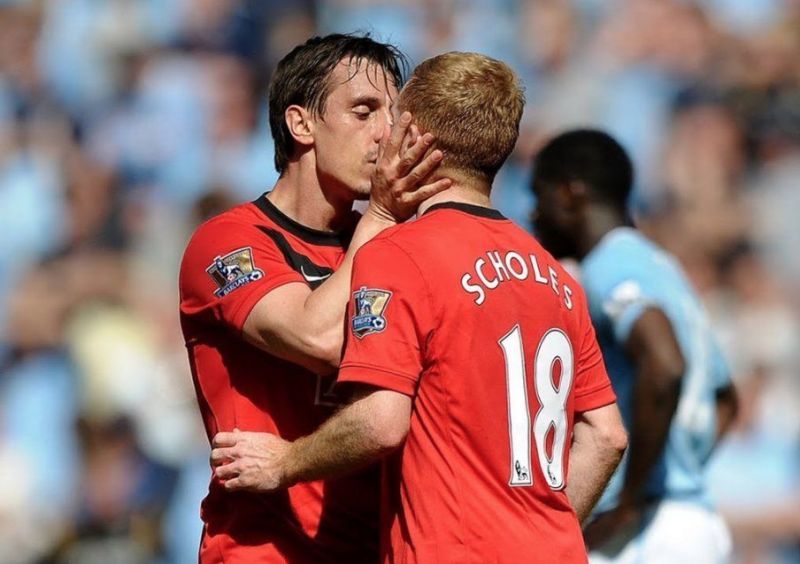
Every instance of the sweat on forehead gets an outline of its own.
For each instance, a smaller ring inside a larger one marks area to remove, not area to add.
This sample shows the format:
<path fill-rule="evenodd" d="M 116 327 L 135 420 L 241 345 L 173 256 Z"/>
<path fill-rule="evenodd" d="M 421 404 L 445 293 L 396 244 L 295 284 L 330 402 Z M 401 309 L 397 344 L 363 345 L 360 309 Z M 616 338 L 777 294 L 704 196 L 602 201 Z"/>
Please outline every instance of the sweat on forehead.
<path fill-rule="evenodd" d="M 398 87 L 393 77 L 388 74 L 385 68 L 375 61 L 361 57 L 346 57 L 338 62 L 329 75 L 325 93 L 326 97 L 334 87 L 340 84 L 344 84 L 354 79 L 359 73 L 363 72 L 372 86 L 379 90 L 383 88 L 388 91 L 393 87 Z"/>

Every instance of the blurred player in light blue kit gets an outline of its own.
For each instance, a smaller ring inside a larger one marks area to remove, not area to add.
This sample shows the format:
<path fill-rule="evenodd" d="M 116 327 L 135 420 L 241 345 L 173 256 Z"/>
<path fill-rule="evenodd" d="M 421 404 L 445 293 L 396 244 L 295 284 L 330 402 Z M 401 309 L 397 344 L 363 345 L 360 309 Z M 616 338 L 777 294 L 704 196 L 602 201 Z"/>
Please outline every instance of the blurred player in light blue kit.
<path fill-rule="evenodd" d="M 573 257 L 581 261 L 581 280 L 588 297 L 591 315 L 630 438 L 628 453 L 609 484 L 584 532 L 592 563 L 709 564 L 728 562 L 732 544 L 725 524 L 714 511 L 704 485 L 704 467 L 713 448 L 736 414 L 736 396 L 725 364 L 711 333 L 704 309 L 675 259 L 626 222 L 626 204 L 633 182 L 632 162 L 619 144 L 607 134 L 592 130 L 573 130 L 552 139 L 535 159 L 533 188 L 538 202 L 533 218 L 541 242 L 555 257 Z"/>

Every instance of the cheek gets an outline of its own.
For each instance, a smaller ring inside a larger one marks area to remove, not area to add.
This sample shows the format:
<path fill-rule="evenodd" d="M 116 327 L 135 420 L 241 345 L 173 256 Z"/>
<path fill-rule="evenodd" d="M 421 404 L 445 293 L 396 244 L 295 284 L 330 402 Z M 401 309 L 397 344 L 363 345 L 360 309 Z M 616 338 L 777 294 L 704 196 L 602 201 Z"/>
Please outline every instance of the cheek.
<path fill-rule="evenodd" d="M 330 123 L 328 128 L 321 133 L 317 140 L 317 161 L 320 168 L 337 175 L 362 176 L 371 174 L 371 166 L 367 161 L 377 153 L 377 145 L 374 139 L 373 124 L 367 121 L 351 121 L 343 120 L 334 127 Z"/>
<path fill-rule="evenodd" d="M 548 211 L 543 213 L 537 218 L 536 225 L 537 231 L 543 236 L 549 239 L 560 238 L 569 231 L 566 219 L 563 214 L 556 211 Z"/>
<path fill-rule="evenodd" d="M 324 145 L 319 145 L 317 155 L 317 165 L 320 170 L 327 174 L 341 179 L 349 184 L 371 174 L 370 166 L 366 161 L 366 152 L 362 147 L 362 143 L 350 136 L 339 138 L 329 138 Z"/>

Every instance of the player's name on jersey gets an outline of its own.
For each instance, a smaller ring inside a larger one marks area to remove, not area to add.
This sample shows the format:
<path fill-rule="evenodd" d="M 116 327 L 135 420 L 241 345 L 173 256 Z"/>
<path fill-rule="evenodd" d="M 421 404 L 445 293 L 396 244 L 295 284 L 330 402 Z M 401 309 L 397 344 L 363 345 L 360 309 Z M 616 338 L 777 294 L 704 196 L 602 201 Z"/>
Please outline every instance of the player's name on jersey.
<path fill-rule="evenodd" d="M 477 305 L 481 305 L 486 301 L 488 292 L 497 288 L 506 282 L 525 281 L 530 279 L 537 283 L 549 286 L 556 296 L 561 297 L 565 306 L 571 311 L 573 304 L 572 298 L 573 292 L 569 285 L 559 283 L 557 271 L 549 264 L 544 268 L 540 267 L 539 259 L 533 254 L 524 255 L 515 251 L 488 251 L 475 260 L 473 271 L 465 273 L 461 278 L 462 288 L 467 292 L 475 295 L 474 300 Z"/>

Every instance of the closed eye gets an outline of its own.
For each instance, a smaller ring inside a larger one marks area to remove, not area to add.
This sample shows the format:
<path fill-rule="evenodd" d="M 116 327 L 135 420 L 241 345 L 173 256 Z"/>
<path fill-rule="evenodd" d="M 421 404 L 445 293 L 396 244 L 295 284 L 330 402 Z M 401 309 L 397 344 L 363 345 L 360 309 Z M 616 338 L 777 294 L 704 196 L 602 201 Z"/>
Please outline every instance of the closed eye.
<path fill-rule="evenodd" d="M 364 120 L 368 119 L 373 111 L 374 110 L 365 104 L 361 104 L 353 108 L 353 113 L 360 119 Z"/>

